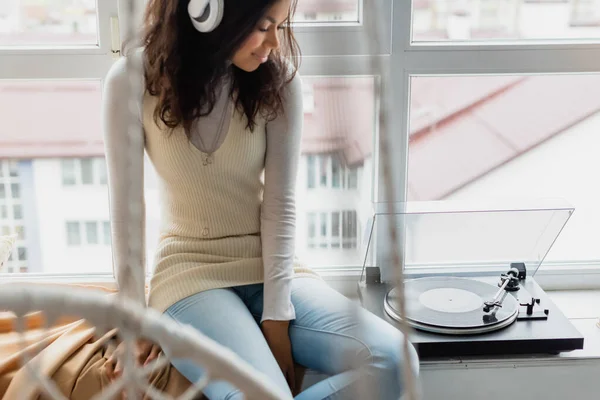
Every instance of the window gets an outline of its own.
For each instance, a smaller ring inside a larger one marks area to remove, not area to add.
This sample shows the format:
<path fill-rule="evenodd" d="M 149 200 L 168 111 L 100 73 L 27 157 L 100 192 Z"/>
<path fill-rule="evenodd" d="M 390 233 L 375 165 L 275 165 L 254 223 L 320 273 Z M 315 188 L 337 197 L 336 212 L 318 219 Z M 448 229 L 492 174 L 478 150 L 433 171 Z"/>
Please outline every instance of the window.
<path fill-rule="evenodd" d="M 18 183 L 14 183 L 12 184 L 11 185 L 11 190 L 12 198 L 15 199 L 19 199 L 20 197 L 20 187 Z"/>
<path fill-rule="evenodd" d="M 316 156 L 310 154 L 308 155 L 307 156 L 307 168 L 308 166 L 307 175 L 307 186 L 310 190 L 316 187 Z"/>
<path fill-rule="evenodd" d="M 454 2 L 413 0 L 411 5 L 395 1 L 393 54 L 402 54 L 390 60 L 391 77 L 382 84 L 391 87 L 398 106 L 405 99 L 406 106 L 393 110 L 389 123 L 393 130 L 385 133 L 391 139 L 387 148 L 402 161 L 392 160 L 400 183 L 396 195 L 397 199 L 415 201 L 447 199 L 470 202 L 511 197 L 524 198 L 559 197 L 571 203 L 577 209 L 547 256 L 540 272 L 549 274 L 575 270 L 581 271 L 581 282 L 600 269 L 600 253 L 595 243 L 600 234 L 595 206 L 600 200 L 600 192 L 589 182 L 596 181 L 595 172 L 600 167 L 591 149 L 600 147 L 597 136 L 600 106 L 588 88 L 598 86 L 600 77 L 596 64 L 600 53 L 600 28 L 591 24 L 582 27 L 572 23 L 575 1 L 502 1 L 486 0 L 488 9 L 497 8 L 495 27 L 481 28 L 481 1 L 460 2 L 463 9 L 452 8 Z M 381 163 L 377 167 L 377 184 L 382 187 Z M 374 194 L 383 201 L 383 189 Z"/>
<path fill-rule="evenodd" d="M 600 249 L 597 244 L 600 233 L 600 218 L 594 210 L 600 196 L 600 190 L 591 182 L 596 179 L 594 171 L 600 170 L 596 149 L 600 149 L 600 102 L 588 89 L 600 85 L 600 74 L 557 75 L 536 75 L 436 77 L 412 77 L 411 82 L 411 101 L 423 104 L 430 104 L 441 110 L 437 116 L 410 118 L 409 167 L 408 184 L 410 188 L 409 200 L 435 200 L 448 199 L 462 201 L 481 200 L 508 195 L 533 198 L 564 198 L 575 206 L 576 210 L 547 257 L 545 262 L 564 263 L 600 260 Z M 461 100 L 449 94 L 459 90 L 462 94 Z"/>
<path fill-rule="evenodd" d="M 110 221 L 104 221 L 102 225 L 103 225 L 103 244 L 107 246 L 111 246 L 111 228 Z"/>
<path fill-rule="evenodd" d="M 66 222 L 67 242 L 68 246 L 77 246 L 81 245 L 82 241 L 81 239 L 80 224 L 79 222 Z"/>
<path fill-rule="evenodd" d="M 87 244 L 98 244 L 98 224 L 95 222 L 86 222 L 85 224 L 86 238 Z"/>
<path fill-rule="evenodd" d="M 102 247 L 106 246 L 110 246 L 110 221 L 66 221 L 67 243 L 68 246 L 98 246 Z"/>
<path fill-rule="evenodd" d="M 63 185 L 69 186 L 71 185 L 75 185 L 77 181 L 76 176 L 76 167 L 74 159 L 61 159 L 62 171 L 62 179 Z"/>
<path fill-rule="evenodd" d="M 81 183 L 85 185 L 93 184 L 94 180 L 94 173 L 92 160 L 88 158 L 79 160 L 80 161 L 81 175 Z"/>
<path fill-rule="evenodd" d="M 381 54 L 389 54 L 391 47 L 391 19 L 378 17 L 377 12 L 381 8 L 389 17 L 391 13 L 393 0 L 380 0 L 376 3 L 369 3 L 362 0 L 298 0 L 294 22 L 295 34 L 302 48 L 302 53 L 306 56 L 327 56 Z M 367 26 L 372 23 L 377 23 L 384 33 L 383 40 L 377 40 L 367 35 Z"/>
<path fill-rule="evenodd" d="M 485 41 L 492 42 L 504 41 L 598 39 L 598 29 L 581 29 L 587 27 L 600 27 L 600 4 L 598 0 L 542 1 L 521 0 L 507 1 L 503 0 L 443 1 L 433 0 L 429 1 L 413 0 L 414 8 L 412 19 L 412 30 L 413 40 L 417 42 L 444 42 Z"/>
<path fill-rule="evenodd" d="M 85 185 L 103 185 L 107 184 L 107 174 L 105 161 L 103 157 L 97 157 L 93 158 L 79 158 L 75 159 L 71 158 L 61 160 L 62 172 L 62 182 L 64 186 Z"/>
<path fill-rule="evenodd" d="M 98 43 L 98 33 L 96 1 L 83 0 L 67 2 L 63 1 L 31 2 L 8 0 L 0 10 L 0 22 L 3 29 L 0 34 L 0 46 L 22 46 L 26 45 L 45 46 L 72 45 L 79 44 L 94 45 Z"/>
<path fill-rule="evenodd" d="M 304 83 L 312 87 L 314 98 L 323 99 L 315 103 L 314 111 L 304 113 L 304 127 L 297 194 L 297 251 L 300 258 L 315 268 L 324 267 L 355 267 L 362 266 L 358 237 L 358 226 L 364 226 L 372 211 L 369 206 L 372 194 L 373 141 L 376 135 L 374 77 L 362 76 L 303 76 Z"/>
<path fill-rule="evenodd" d="M 22 219 L 23 217 L 22 207 L 20 204 L 17 204 L 13 205 L 13 219 L 18 220 Z"/>
<path fill-rule="evenodd" d="M 318 212 L 309 212 L 306 217 L 308 221 L 308 247 L 312 249 L 318 248 L 323 249 L 357 249 L 358 227 L 357 218 L 357 210 L 345 210 L 347 211 Z M 317 226 L 319 227 L 317 235 Z"/>
<path fill-rule="evenodd" d="M 307 189 L 316 189 L 315 181 L 319 180 L 321 188 L 326 188 L 350 190 L 358 188 L 358 171 L 364 167 L 360 165 L 349 166 L 344 164 L 344 161 L 338 153 L 332 154 L 327 153 L 317 155 L 311 154 L 306 156 L 307 174 Z"/>

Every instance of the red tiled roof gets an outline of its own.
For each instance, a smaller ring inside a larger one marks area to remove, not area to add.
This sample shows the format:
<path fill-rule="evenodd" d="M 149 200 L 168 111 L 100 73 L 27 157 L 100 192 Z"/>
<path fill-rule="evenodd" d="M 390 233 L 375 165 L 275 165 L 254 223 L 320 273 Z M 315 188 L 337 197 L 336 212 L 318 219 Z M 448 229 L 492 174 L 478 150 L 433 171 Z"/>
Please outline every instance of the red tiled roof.
<path fill-rule="evenodd" d="M 305 114 L 302 149 L 303 153 L 319 153 L 340 151 L 347 164 L 362 163 L 363 160 L 371 155 L 374 126 L 374 78 L 362 77 L 351 78 L 333 77 L 331 78 L 303 78 L 304 83 L 313 86 L 314 98 L 314 112 Z"/>
<path fill-rule="evenodd" d="M 103 144 L 101 130 L 101 91 L 99 82 L 38 82 L 34 81 L 26 82 L 0 82 L 0 111 L 2 118 L 0 125 L 0 158 L 29 158 L 79 156 L 91 156 L 103 154 Z"/>
<path fill-rule="evenodd" d="M 411 134 L 409 150 L 409 199 L 414 200 L 429 200 L 442 198 L 600 110 L 600 99 L 595 88 L 600 87 L 600 75 L 569 75 L 565 76 L 497 77 L 422 77 L 412 79 Z M 103 147 L 100 122 L 101 92 L 98 82 L 63 82 L 57 83 L 35 82 L 0 83 L 0 107 L 2 118 L 0 125 L 0 158 L 28 158 L 103 155 Z M 360 163 L 371 155 L 375 117 L 374 106 L 373 79 L 368 77 L 350 78 L 304 78 L 305 82 L 313 85 L 314 112 L 305 114 L 304 135 L 302 149 L 304 153 L 340 152 L 349 164 Z"/>
<path fill-rule="evenodd" d="M 581 75 L 553 76 L 547 75 L 519 78 L 505 78 L 505 88 L 497 87 L 486 96 L 483 92 L 481 100 L 448 118 L 429 127 L 426 134 L 422 131 L 411 137 L 409 149 L 409 190 L 410 200 L 430 200 L 442 198 L 552 137 L 562 132 L 600 110 L 600 97 L 596 88 L 600 87 L 600 75 Z M 470 96 L 469 92 L 479 91 L 490 77 L 472 77 L 470 84 L 465 81 L 461 89 L 453 83 L 458 78 L 421 78 L 429 81 L 422 84 L 438 88 L 437 93 L 429 98 L 429 104 L 439 105 L 442 111 L 450 105 L 443 103 L 453 94 L 462 99 Z"/>

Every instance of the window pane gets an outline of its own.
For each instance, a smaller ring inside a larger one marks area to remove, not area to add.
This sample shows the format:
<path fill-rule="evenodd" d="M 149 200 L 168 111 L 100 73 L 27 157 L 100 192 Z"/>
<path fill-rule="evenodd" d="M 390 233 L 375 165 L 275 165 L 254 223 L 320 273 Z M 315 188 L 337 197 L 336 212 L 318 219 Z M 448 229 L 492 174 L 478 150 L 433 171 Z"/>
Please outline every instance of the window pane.
<path fill-rule="evenodd" d="M 6 188 L 5 184 L 1 183 L 0 184 L 0 199 L 5 199 L 6 197 Z"/>
<path fill-rule="evenodd" d="M 297 188 L 297 242 L 296 249 L 299 257 L 312 267 L 361 267 L 364 257 L 353 238 L 343 247 L 342 231 L 344 227 L 343 211 L 354 212 L 356 227 L 366 223 L 371 211 L 372 171 L 372 149 L 375 130 L 375 108 L 374 79 L 370 77 L 316 77 L 304 76 L 303 81 L 311 87 L 314 100 L 314 110 L 304 113 L 301 165 L 307 165 L 306 171 L 311 170 L 313 161 L 316 167 L 315 180 L 318 190 L 308 188 L 306 175 L 300 173 Z M 356 170 L 356 185 L 365 190 L 349 189 L 346 180 L 352 169 Z M 333 171 L 339 171 L 337 179 Z"/>
<path fill-rule="evenodd" d="M 600 186 L 598 182 L 600 138 L 600 98 L 592 88 L 600 87 L 600 75 L 539 75 L 535 76 L 472 76 L 450 77 L 413 77 L 411 83 L 411 106 L 409 151 L 408 192 L 409 200 L 459 200 L 472 201 L 503 198 L 562 198 L 572 204 L 576 209 L 545 261 L 564 262 L 600 260 L 600 214 L 596 211 L 600 200 Z"/>
<path fill-rule="evenodd" d="M 18 220 L 22 219 L 23 218 L 23 214 L 22 207 L 20 204 L 16 204 L 14 205 L 13 206 L 13 219 Z"/>
<path fill-rule="evenodd" d="M 319 169 L 320 179 L 319 179 L 321 188 L 322 187 L 326 187 L 328 184 L 328 163 L 329 159 L 327 155 L 322 155 L 320 156 L 319 157 Z"/>
<path fill-rule="evenodd" d="M 82 184 L 93 184 L 94 182 L 93 164 L 93 160 L 89 158 L 85 158 L 80 160 L 81 172 L 81 176 Z"/>
<path fill-rule="evenodd" d="M 25 238 L 25 230 L 23 226 L 15 226 L 15 231 L 18 235 L 19 240 L 24 240 Z"/>
<path fill-rule="evenodd" d="M 98 227 L 96 222 L 86 222 L 85 224 L 86 236 L 86 240 L 87 244 L 91 244 L 93 245 L 98 244 Z"/>
<path fill-rule="evenodd" d="M 109 221 L 104 221 L 103 224 L 104 245 L 110 246 L 111 244 L 111 226 Z"/>
<path fill-rule="evenodd" d="M 13 160 L 14 161 L 9 162 L 9 173 L 10 177 L 18 177 L 19 175 L 18 163 L 17 162 Z"/>
<path fill-rule="evenodd" d="M 331 215 L 332 226 L 331 231 L 331 244 L 332 248 L 339 248 L 340 246 L 340 213 L 338 212 L 333 212 Z"/>
<path fill-rule="evenodd" d="M 352 167 L 348 169 L 348 188 L 351 189 L 357 189 L 358 179 L 358 169 L 354 167 Z"/>
<path fill-rule="evenodd" d="M 9 218 L 8 217 L 8 214 L 6 205 L 0 205 L 0 218 L 5 219 Z"/>
<path fill-rule="evenodd" d="M 27 249 L 23 247 L 18 247 L 17 252 L 19 261 L 27 261 Z"/>
<path fill-rule="evenodd" d="M 332 187 L 335 188 L 339 188 L 341 185 L 341 176 L 340 178 L 341 170 L 341 165 L 339 160 L 337 156 L 333 156 L 331 160 L 332 164 L 331 169 L 332 167 Z"/>
<path fill-rule="evenodd" d="M 63 185 L 74 185 L 77 183 L 76 176 L 76 165 L 74 159 L 61 159 L 62 175 L 62 181 Z"/>
<path fill-rule="evenodd" d="M 18 226 L 25 226 L 27 240 L 19 245 L 27 249 L 27 270 L 32 273 L 62 274 L 67 273 L 109 273 L 112 269 L 112 256 L 110 246 L 79 247 L 89 240 L 97 244 L 104 243 L 103 233 L 97 228 L 95 234 L 86 230 L 83 221 L 107 221 L 109 215 L 107 186 L 98 184 L 98 161 L 104 158 L 104 148 L 101 127 L 101 86 L 99 81 L 50 81 L 46 80 L 24 81 L 0 80 L 0 106 L 3 127 L 1 135 L 0 156 L 4 165 L 4 176 L 0 181 L 6 185 L 6 196 L 11 195 L 10 199 L 0 200 L 0 204 L 6 204 L 12 232 Z M 92 184 L 82 188 L 83 180 L 89 181 L 89 169 L 86 163 L 80 164 L 81 159 L 93 159 Z M 9 177 L 8 163 L 19 167 L 17 176 Z M 22 214 L 22 222 L 12 222 L 13 213 Z M 13 200 L 14 184 L 18 185 L 20 198 Z"/>
<path fill-rule="evenodd" d="M 0 7 L 0 46 L 19 46 L 94 45 L 98 43 L 97 36 L 97 21 L 96 0 L 56 0 L 46 1 L 2 0 Z"/>
<path fill-rule="evenodd" d="M 96 159 L 97 169 L 98 167 L 99 184 L 107 184 L 107 174 L 106 163 L 104 158 L 98 158 Z"/>
<path fill-rule="evenodd" d="M 600 39 L 600 0 L 543 1 L 517 0 L 510 1 L 502 0 L 468 1 L 446 0 L 413 0 L 413 41 L 471 41 L 482 40 L 487 41 L 504 40 L 585 39 Z"/>
<path fill-rule="evenodd" d="M 67 244 L 71 246 L 77 246 L 81 245 L 80 223 L 76 222 L 67 222 L 66 224 L 67 236 Z"/>
<path fill-rule="evenodd" d="M 361 0 L 298 0 L 297 8 L 294 20 L 295 22 L 316 23 L 354 22 L 359 22 L 359 5 Z"/>
<path fill-rule="evenodd" d="M 307 158 L 307 186 L 310 190 L 316 187 L 316 160 L 314 155 L 311 154 L 306 156 Z"/>
<path fill-rule="evenodd" d="M 11 185 L 11 195 L 13 199 L 19 199 L 20 197 L 20 188 L 19 184 L 15 183 L 14 183 L 12 184 Z"/>

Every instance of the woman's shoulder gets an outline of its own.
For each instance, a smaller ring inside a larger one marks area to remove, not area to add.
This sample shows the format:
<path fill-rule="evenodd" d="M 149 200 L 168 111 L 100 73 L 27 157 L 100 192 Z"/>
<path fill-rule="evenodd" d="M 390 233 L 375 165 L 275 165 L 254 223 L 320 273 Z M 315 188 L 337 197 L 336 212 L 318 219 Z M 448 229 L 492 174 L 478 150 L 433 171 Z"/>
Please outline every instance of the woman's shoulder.
<path fill-rule="evenodd" d="M 111 91 L 124 92 L 128 90 L 129 84 L 129 73 L 127 64 L 129 60 L 134 68 L 135 73 L 139 74 L 139 79 L 144 79 L 143 70 L 143 49 L 133 49 L 130 53 L 123 57 L 121 57 L 113 63 L 108 72 L 105 79 L 105 91 Z"/>

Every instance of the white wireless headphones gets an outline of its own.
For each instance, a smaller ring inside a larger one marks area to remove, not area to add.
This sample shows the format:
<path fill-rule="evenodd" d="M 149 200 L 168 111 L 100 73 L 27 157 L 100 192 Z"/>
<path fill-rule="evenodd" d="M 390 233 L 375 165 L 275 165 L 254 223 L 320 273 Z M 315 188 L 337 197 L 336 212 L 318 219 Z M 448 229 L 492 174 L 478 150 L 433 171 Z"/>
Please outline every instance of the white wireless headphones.
<path fill-rule="evenodd" d="M 223 18 L 224 0 L 190 0 L 188 4 L 188 10 L 192 23 L 197 30 L 203 33 L 207 33 L 212 31 L 217 28 Z"/>

